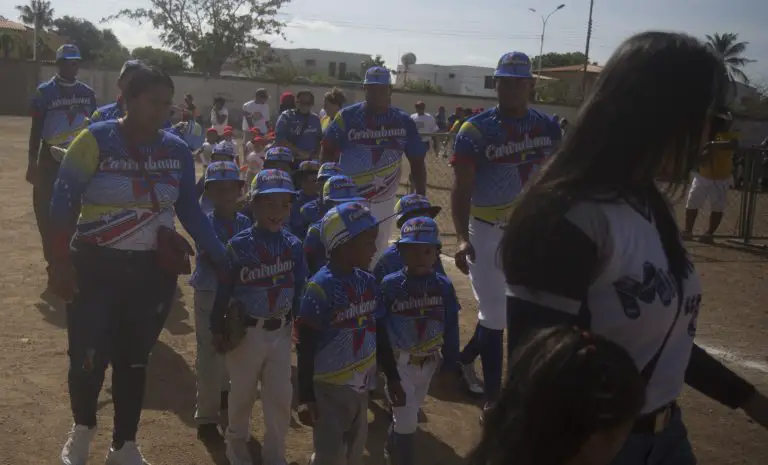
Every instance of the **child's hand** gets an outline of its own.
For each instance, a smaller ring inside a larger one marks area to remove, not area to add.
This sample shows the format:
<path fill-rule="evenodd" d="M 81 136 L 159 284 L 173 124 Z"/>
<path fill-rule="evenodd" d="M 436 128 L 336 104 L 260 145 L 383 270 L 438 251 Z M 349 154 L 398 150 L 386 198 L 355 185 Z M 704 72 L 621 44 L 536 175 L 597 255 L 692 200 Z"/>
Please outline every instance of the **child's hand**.
<path fill-rule="evenodd" d="M 304 404 L 299 405 L 298 410 L 298 417 L 302 424 L 313 427 L 318 417 L 317 406 L 315 402 L 309 402 Z"/>
<path fill-rule="evenodd" d="M 406 405 L 406 396 L 401 384 L 399 380 L 395 381 L 387 381 L 387 389 L 390 402 L 393 407 L 402 407 Z"/>

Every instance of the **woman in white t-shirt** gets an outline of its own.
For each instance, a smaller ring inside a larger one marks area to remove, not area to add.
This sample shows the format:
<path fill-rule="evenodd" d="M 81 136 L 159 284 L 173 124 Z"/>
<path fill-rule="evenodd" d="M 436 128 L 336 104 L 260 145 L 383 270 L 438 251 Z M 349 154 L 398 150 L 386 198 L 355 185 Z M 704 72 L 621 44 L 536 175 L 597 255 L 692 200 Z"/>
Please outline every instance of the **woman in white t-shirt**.
<path fill-rule="evenodd" d="M 211 125 L 216 130 L 219 135 L 223 134 L 225 127 L 229 125 L 228 120 L 228 111 L 225 105 L 226 101 L 224 97 L 214 97 L 213 106 L 210 113 Z"/>
<path fill-rule="evenodd" d="M 700 282 L 663 189 L 656 182 L 660 177 L 679 190 L 692 169 L 699 165 L 714 111 L 724 103 L 730 85 L 723 60 L 696 38 L 677 33 L 645 32 L 627 39 L 608 60 L 562 146 L 518 199 L 507 224 L 501 246 L 501 257 L 507 283 L 508 346 L 510 351 L 534 329 L 559 325 L 575 325 L 606 337 L 627 349 L 647 383 L 646 401 L 613 465 L 692 465 L 696 462 L 677 401 L 684 384 L 731 408 L 741 408 L 757 423 L 768 427 L 768 398 L 693 342 L 702 295 Z M 515 364 L 510 364 L 509 375 L 515 377 Z M 673 101 L 674 111 L 658 111 L 669 106 Z"/>
<path fill-rule="evenodd" d="M 254 99 L 243 104 L 242 109 L 243 114 L 242 129 L 246 138 L 249 131 L 253 128 L 258 129 L 262 135 L 266 135 L 268 131 L 269 111 L 269 106 L 267 103 L 269 95 L 266 89 L 261 88 L 256 91 Z"/>

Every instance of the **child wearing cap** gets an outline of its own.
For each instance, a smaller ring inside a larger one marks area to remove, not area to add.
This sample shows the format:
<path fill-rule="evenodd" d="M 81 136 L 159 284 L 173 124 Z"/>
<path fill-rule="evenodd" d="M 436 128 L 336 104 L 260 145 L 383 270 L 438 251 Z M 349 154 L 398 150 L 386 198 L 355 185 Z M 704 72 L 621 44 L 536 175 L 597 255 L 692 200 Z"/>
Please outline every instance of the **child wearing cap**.
<path fill-rule="evenodd" d="M 318 198 L 307 203 L 301 207 L 300 212 L 303 219 L 305 231 L 312 223 L 319 222 L 330 207 L 325 208 L 322 204 L 322 195 Z M 344 175 L 344 173 L 337 163 L 332 162 L 328 162 L 321 165 L 317 174 L 317 184 L 323 188 L 328 179 L 334 176 L 340 175 Z"/>
<path fill-rule="evenodd" d="M 272 147 L 266 150 L 264 165 L 264 169 L 277 169 L 285 172 L 289 174 L 293 172 L 293 166 L 294 160 L 291 150 L 285 147 Z"/>
<path fill-rule="evenodd" d="M 217 285 L 217 273 L 198 246 L 195 269 L 189 282 L 194 291 L 195 326 L 197 347 L 195 364 L 197 380 L 197 407 L 195 413 L 195 419 L 198 425 L 198 438 L 205 442 L 214 442 L 223 438 L 217 427 L 221 419 L 226 417 L 228 390 L 228 381 L 223 357 L 215 351 L 209 326 Z M 207 168 L 204 181 L 206 196 L 212 206 L 212 212 L 207 215 L 220 241 L 225 244 L 235 235 L 251 226 L 251 221 L 236 211 L 237 199 L 244 183 L 239 177 L 237 166 L 231 162 L 212 162 Z"/>
<path fill-rule="evenodd" d="M 424 216 L 434 218 L 440 213 L 441 207 L 432 205 L 426 196 L 415 194 L 408 194 L 400 198 L 395 206 L 395 212 L 396 222 L 398 229 L 402 228 L 406 221 L 412 218 Z M 379 282 L 386 276 L 403 268 L 404 264 L 398 248 L 397 244 L 391 244 L 381 256 L 373 269 L 373 273 Z M 446 274 L 438 254 L 437 258 L 434 264 L 434 268 L 437 273 L 445 276 Z"/>
<path fill-rule="evenodd" d="M 334 176 L 324 183 L 322 198 L 323 198 L 322 208 L 329 210 L 334 206 L 347 202 L 363 202 L 366 200 L 359 193 L 357 187 L 352 178 L 345 176 Z M 322 240 L 321 231 L 322 220 L 312 224 L 308 227 L 306 236 L 304 242 L 304 250 L 308 265 L 311 274 L 313 274 L 326 264 L 327 258 L 326 253 L 326 249 Z"/>
<path fill-rule="evenodd" d="M 234 162 L 235 158 L 235 153 L 233 148 L 229 145 L 223 142 L 219 142 L 212 147 L 211 158 L 211 162 Z M 204 182 L 205 177 L 204 176 L 197 182 L 197 189 L 198 197 L 200 200 L 201 209 L 207 214 L 213 211 L 213 206 L 205 191 Z"/>
<path fill-rule="evenodd" d="M 404 405 L 405 401 L 387 332 L 378 320 L 383 311 L 375 278 L 366 271 L 376 251 L 376 239 L 379 221 L 373 217 L 369 209 L 360 202 L 348 202 L 331 209 L 322 220 L 321 232 L 325 246 L 330 254 L 329 263 L 318 271 L 309 281 L 302 298 L 297 322 L 299 337 L 297 367 L 298 365 L 299 416 L 304 423 L 313 425 L 314 454 L 310 463 L 317 465 L 361 465 L 366 444 L 367 430 L 368 390 L 374 378 L 377 361 L 383 368 L 388 380 L 389 396 L 397 407 Z"/>
<path fill-rule="evenodd" d="M 207 128 L 205 136 L 206 140 L 202 145 L 195 153 L 196 156 L 202 165 L 204 169 L 210 164 L 212 156 L 213 151 L 213 147 L 218 143 L 218 134 L 214 128 Z"/>
<path fill-rule="evenodd" d="M 297 189 L 296 196 L 293 203 L 289 227 L 291 232 L 299 238 L 305 238 L 307 226 L 301 214 L 301 208 L 309 202 L 317 199 L 319 195 L 321 186 L 317 180 L 317 176 L 320 166 L 319 162 L 312 160 L 308 160 L 300 163 L 293 175 L 293 179 L 294 185 Z"/>
<path fill-rule="evenodd" d="M 215 346 L 224 351 L 227 369 L 230 375 L 229 422 L 226 433 L 226 455 L 232 465 L 252 465 L 252 460 L 247 445 L 251 433 L 250 420 L 258 385 L 261 384 L 261 396 L 265 427 L 262 455 L 262 464 L 285 464 L 285 441 L 290 423 L 293 391 L 291 381 L 291 320 L 307 275 L 306 267 L 300 241 L 283 227 L 289 217 L 294 190 L 289 174 L 278 170 L 265 169 L 256 176 L 250 196 L 254 220 L 253 227 L 233 237 L 227 244 L 230 274 L 219 283 L 210 324 Z M 245 328 L 245 335 L 234 348 L 225 345 L 225 314 L 233 308 L 238 310 Z"/>
<path fill-rule="evenodd" d="M 240 165 L 240 161 L 238 156 L 237 143 L 234 139 L 234 134 L 232 126 L 226 126 L 223 131 L 221 143 L 224 143 L 231 146 L 234 154 L 233 158 L 235 163 L 239 166 Z"/>
<path fill-rule="evenodd" d="M 381 297 L 385 312 L 381 319 L 393 349 L 402 388 L 405 394 L 406 405 L 392 407 L 393 422 L 390 428 L 385 451 L 393 463 L 400 465 L 414 465 L 414 437 L 418 424 L 418 412 L 426 397 L 433 375 L 439 372 L 453 377 L 458 369 L 459 339 L 458 316 L 459 306 L 454 287 L 447 277 L 435 272 L 434 264 L 438 257 L 441 245 L 438 229 L 434 219 L 427 217 L 418 217 L 407 220 L 402 226 L 401 236 L 396 245 L 406 267 L 385 277 L 380 286 Z"/>

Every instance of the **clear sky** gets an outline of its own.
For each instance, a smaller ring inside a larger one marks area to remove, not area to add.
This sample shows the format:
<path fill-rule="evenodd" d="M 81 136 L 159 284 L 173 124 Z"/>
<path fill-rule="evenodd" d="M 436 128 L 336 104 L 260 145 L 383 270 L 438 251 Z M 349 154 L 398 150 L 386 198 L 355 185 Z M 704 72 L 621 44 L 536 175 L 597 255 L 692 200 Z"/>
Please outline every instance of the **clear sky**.
<path fill-rule="evenodd" d="M 287 21 L 286 40 L 272 40 L 274 46 L 316 48 L 382 55 L 390 66 L 397 64 L 399 55 L 408 51 L 416 54 L 418 63 L 494 66 L 498 57 L 506 51 L 519 50 L 533 55 L 538 54 L 541 29 L 541 18 L 527 10 L 532 7 L 545 15 L 562 2 L 567 5 L 548 20 L 543 52 L 584 51 L 589 0 L 388 0 L 294 0 L 281 11 L 281 18 Z M 593 34 L 590 55 L 593 61 L 604 62 L 620 41 L 632 33 L 650 29 L 683 31 L 702 38 L 706 34 L 733 32 L 749 44 L 746 56 L 758 61 L 745 69 L 755 83 L 768 85 L 768 0 L 595 0 L 593 19 Z M 80 16 L 97 23 L 102 18 L 124 8 L 150 6 L 148 0 L 52 0 L 56 15 Z M 145 45 L 161 46 L 158 37 L 149 26 L 138 27 L 128 20 L 108 23 L 123 44 L 130 48 Z M 6 0 L 0 7 L 0 14 L 13 20 L 18 16 L 11 6 L 24 0 Z"/>

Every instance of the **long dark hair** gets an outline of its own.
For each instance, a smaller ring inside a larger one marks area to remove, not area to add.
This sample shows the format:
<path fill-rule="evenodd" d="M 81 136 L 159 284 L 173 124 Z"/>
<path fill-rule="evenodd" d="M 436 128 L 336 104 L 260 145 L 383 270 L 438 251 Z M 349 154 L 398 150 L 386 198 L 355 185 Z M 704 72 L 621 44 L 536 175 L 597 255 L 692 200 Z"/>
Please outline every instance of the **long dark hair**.
<path fill-rule="evenodd" d="M 725 66 L 721 58 L 697 39 L 684 34 L 660 32 L 646 32 L 631 37 L 622 43 L 605 65 L 592 91 L 585 101 L 575 121 L 571 123 L 563 144 L 519 197 L 511 213 L 502 243 L 501 252 L 507 281 L 525 284 L 525 270 L 540 263 L 552 227 L 574 203 L 582 200 L 613 201 L 624 200 L 641 205 L 649 210 L 659 231 L 672 274 L 680 280 L 689 272 L 688 259 L 672 212 L 665 196 L 654 183 L 662 168 L 672 191 L 678 191 L 686 184 L 689 172 L 699 164 L 702 148 L 702 137 L 714 110 L 723 104 L 729 83 Z"/>
<path fill-rule="evenodd" d="M 551 327 L 534 334 L 528 342 L 513 354 L 515 376 L 503 390 L 496 406 L 485 415 L 482 439 L 469 458 L 469 465 L 562 465 L 574 457 L 592 434 L 604 431 L 610 431 L 635 419 L 645 402 L 645 383 L 631 357 L 621 346 L 605 338 L 570 327 Z"/>

